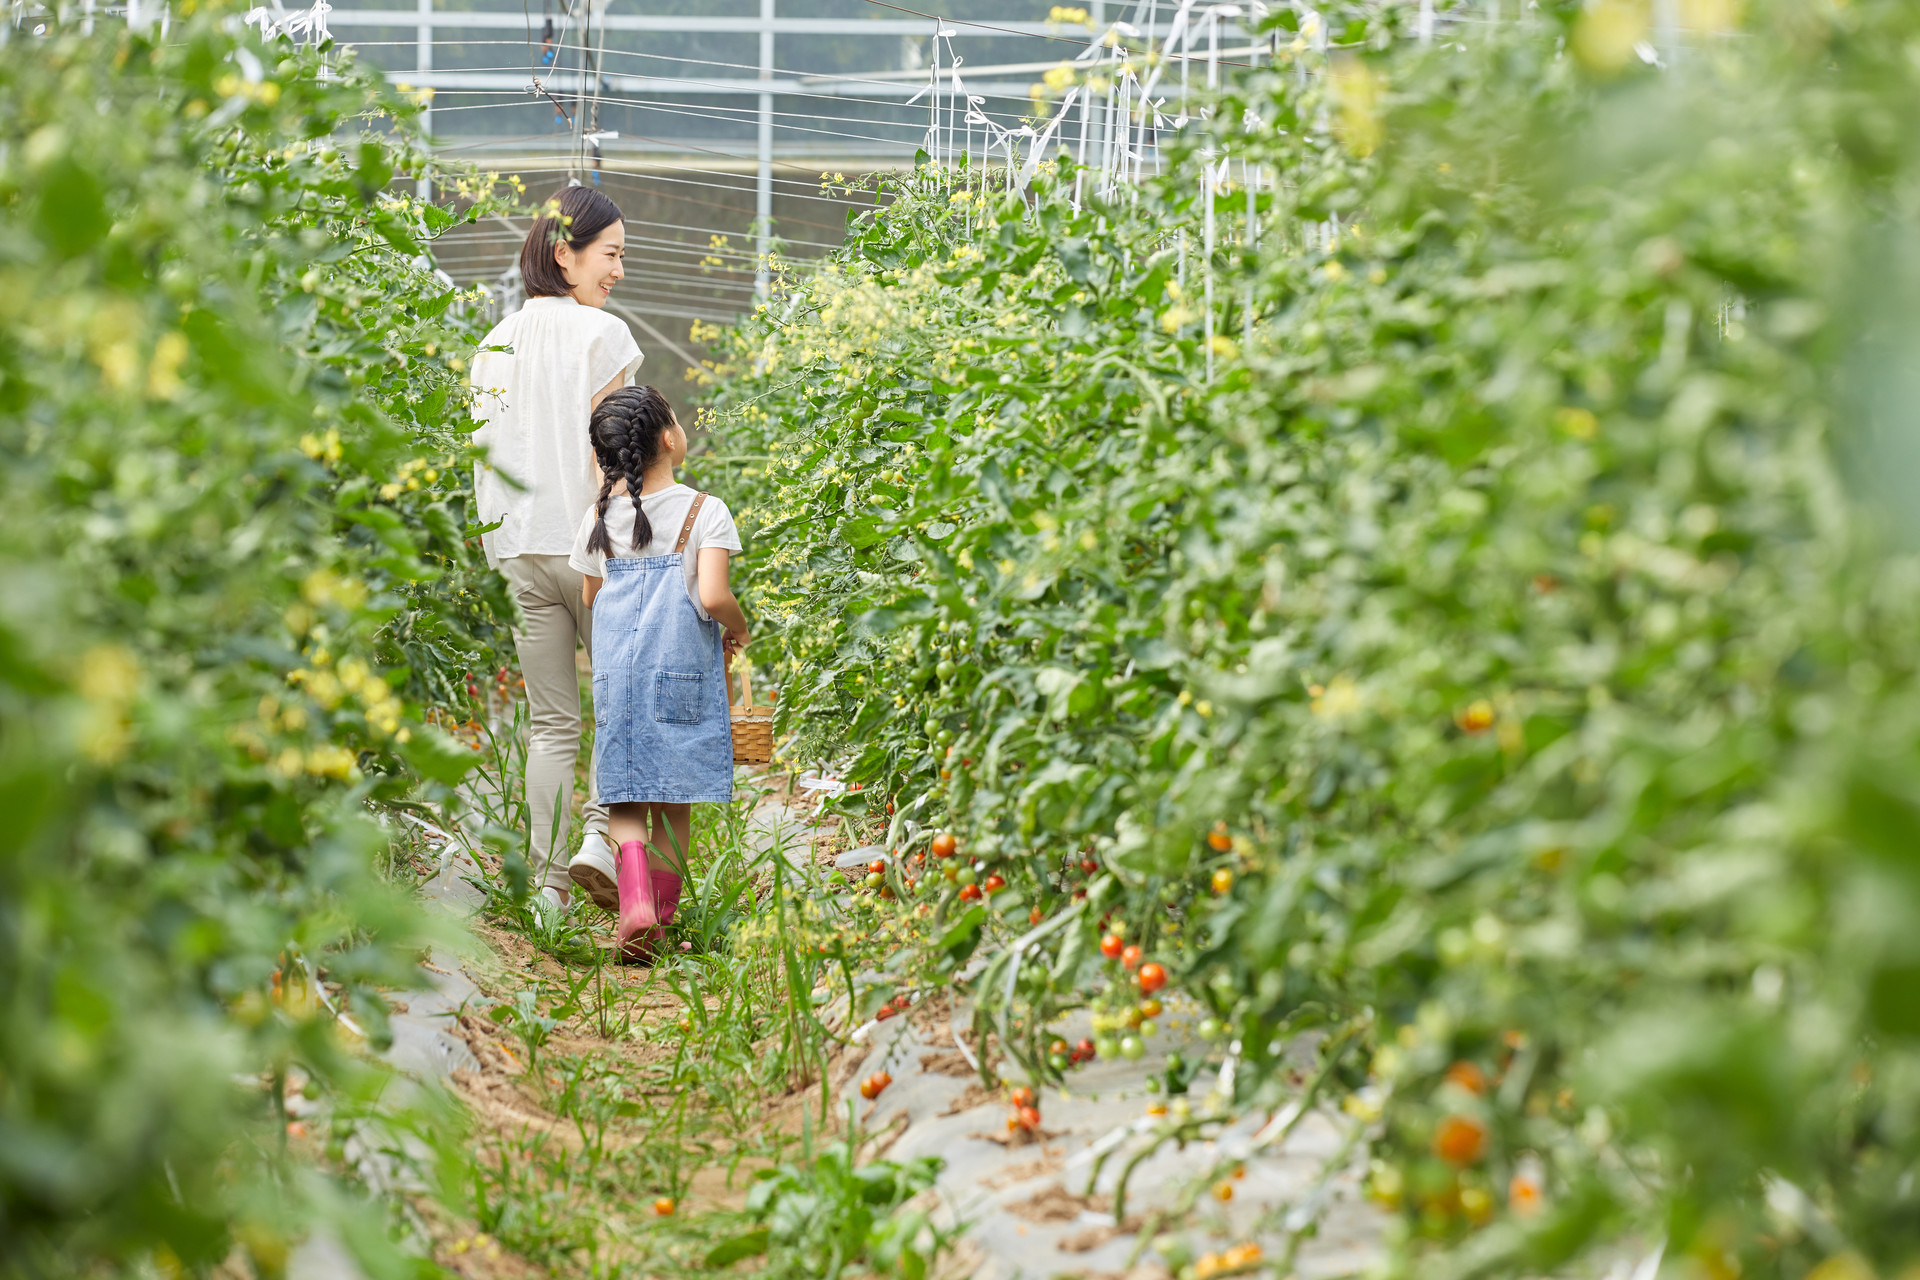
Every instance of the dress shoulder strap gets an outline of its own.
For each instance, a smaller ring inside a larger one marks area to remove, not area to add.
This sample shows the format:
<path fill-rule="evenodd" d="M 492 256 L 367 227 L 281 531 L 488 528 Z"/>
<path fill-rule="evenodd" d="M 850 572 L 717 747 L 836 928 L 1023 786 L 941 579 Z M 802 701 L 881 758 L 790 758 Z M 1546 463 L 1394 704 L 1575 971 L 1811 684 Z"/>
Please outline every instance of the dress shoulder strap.
<path fill-rule="evenodd" d="M 673 554 L 683 553 L 707 494 L 697 491 L 673 550 Z"/>

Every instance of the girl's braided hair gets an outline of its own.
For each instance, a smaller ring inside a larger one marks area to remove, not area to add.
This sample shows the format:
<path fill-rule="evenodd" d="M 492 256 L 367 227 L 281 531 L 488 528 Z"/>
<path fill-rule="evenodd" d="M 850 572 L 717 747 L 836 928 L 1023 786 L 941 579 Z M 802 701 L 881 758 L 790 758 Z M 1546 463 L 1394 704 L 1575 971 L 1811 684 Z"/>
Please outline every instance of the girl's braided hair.
<path fill-rule="evenodd" d="M 610 556 L 614 548 L 604 522 L 615 482 L 623 479 L 636 512 L 632 543 L 637 554 L 651 542 L 654 535 L 640 498 L 643 473 L 660 457 L 664 431 L 675 425 L 674 413 L 663 396 L 652 386 L 628 386 L 612 391 L 592 412 L 589 425 L 590 441 L 605 478 L 597 499 L 595 527 L 587 545 L 590 551 Z"/>

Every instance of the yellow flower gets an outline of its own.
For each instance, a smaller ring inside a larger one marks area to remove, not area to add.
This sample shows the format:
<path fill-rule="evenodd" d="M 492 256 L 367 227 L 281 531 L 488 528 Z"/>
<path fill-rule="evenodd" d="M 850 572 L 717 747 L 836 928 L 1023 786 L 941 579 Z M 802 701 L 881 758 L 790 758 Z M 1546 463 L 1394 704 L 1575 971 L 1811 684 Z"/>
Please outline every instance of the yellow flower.
<path fill-rule="evenodd" d="M 189 351 L 189 344 L 184 335 L 176 330 L 162 335 L 156 343 L 148 371 L 147 392 L 152 398 L 166 400 L 174 399 L 184 387 L 178 373 Z"/>
<path fill-rule="evenodd" d="M 305 754 L 304 763 L 306 771 L 315 775 L 331 777 L 344 781 L 355 771 L 356 757 L 353 752 L 334 744 L 325 744 L 311 749 Z"/>
<path fill-rule="evenodd" d="M 1333 678 L 1324 689 L 1313 697 L 1310 706 L 1313 715 L 1326 723 L 1338 723 L 1357 714 L 1363 706 L 1363 698 L 1359 686 L 1349 677 L 1342 675 Z"/>
<path fill-rule="evenodd" d="M 84 753 L 97 763 L 109 764 L 123 757 L 131 739 L 129 711 L 141 684 L 141 671 L 137 658 L 130 649 L 118 644 L 102 644 L 89 649 L 81 658 L 77 684 L 79 692 L 88 705 L 88 713 L 80 733 L 80 744 Z"/>

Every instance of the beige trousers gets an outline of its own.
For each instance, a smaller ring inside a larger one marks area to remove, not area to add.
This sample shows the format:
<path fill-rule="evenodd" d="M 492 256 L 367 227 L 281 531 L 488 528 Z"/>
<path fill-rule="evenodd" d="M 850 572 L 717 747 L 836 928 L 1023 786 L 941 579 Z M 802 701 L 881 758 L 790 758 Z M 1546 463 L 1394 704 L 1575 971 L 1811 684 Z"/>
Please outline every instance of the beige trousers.
<path fill-rule="evenodd" d="M 528 698 L 531 722 L 526 773 L 526 798 L 530 821 L 528 857 L 538 883 L 571 892 L 565 841 L 570 829 L 575 770 L 582 731 L 581 701 L 575 646 L 584 646 L 591 663 L 592 614 L 581 601 L 582 577 L 562 555 L 520 555 L 501 561 L 500 569 L 525 618 L 513 634 Z M 605 835 L 608 815 L 595 799 L 591 768 L 585 829 Z"/>

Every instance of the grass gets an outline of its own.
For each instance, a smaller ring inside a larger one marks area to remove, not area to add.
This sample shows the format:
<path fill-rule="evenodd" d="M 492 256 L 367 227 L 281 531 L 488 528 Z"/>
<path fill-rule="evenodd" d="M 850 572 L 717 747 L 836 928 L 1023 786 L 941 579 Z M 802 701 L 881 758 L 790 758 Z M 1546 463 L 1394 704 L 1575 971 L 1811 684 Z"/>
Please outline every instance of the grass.
<path fill-rule="evenodd" d="M 611 916 L 586 902 L 551 924 L 526 905 L 533 880 L 523 854 L 524 709 L 517 703 L 482 740 L 484 768 L 468 789 L 467 832 L 478 870 L 470 879 L 484 896 L 475 929 L 493 953 L 475 975 L 484 992 L 459 1021 L 482 1070 L 457 1075 L 453 1084 L 470 1117 L 453 1215 L 431 1232 L 435 1260 L 461 1275 L 553 1274 L 605 1278 L 707 1274 L 730 1257 L 767 1276 L 834 1276 L 876 1268 L 888 1274 L 921 1275 L 950 1243 L 910 1201 L 932 1182 L 929 1167 L 852 1162 L 861 1140 L 852 1116 L 834 1107 L 835 1079 L 853 1068 L 841 1025 L 823 1014 L 834 992 L 849 993 L 855 968 L 883 959 L 883 942 L 861 900 L 836 892 L 809 872 L 816 854 L 751 822 L 771 782 L 744 782 L 733 805 L 697 805 L 682 902 L 659 960 L 649 969 L 613 963 Z M 395 875 L 418 881 L 423 859 L 411 845 L 393 854 Z M 583 831 L 577 804 L 561 847 L 576 848 Z M 851 824 L 841 824 L 834 845 L 857 838 Z"/>

